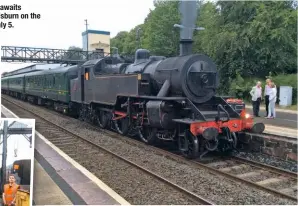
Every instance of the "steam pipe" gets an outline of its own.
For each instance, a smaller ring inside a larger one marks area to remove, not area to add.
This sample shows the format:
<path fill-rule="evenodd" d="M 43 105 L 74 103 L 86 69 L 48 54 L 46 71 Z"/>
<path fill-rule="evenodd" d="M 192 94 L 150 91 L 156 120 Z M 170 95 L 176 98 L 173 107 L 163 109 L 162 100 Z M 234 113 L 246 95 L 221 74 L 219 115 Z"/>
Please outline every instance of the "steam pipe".
<path fill-rule="evenodd" d="M 166 97 L 169 91 L 170 87 L 170 81 L 167 79 L 164 83 L 159 92 L 157 95 L 157 97 Z"/>

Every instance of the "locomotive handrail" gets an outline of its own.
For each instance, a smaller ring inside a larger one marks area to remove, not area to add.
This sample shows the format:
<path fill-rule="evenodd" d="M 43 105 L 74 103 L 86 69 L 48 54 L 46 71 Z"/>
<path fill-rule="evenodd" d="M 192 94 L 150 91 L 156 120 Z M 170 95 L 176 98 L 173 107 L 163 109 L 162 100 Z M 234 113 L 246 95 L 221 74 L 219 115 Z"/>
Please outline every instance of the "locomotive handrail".
<path fill-rule="evenodd" d="M 187 100 L 189 104 L 192 108 L 193 109 L 196 111 L 197 115 L 199 115 L 200 119 L 201 117 L 203 121 L 206 121 L 206 118 L 205 117 L 200 111 L 194 104 L 194 103 L 190 101 L 191 100 L 187 98 Z"/>
<path fill-rule="evenodd" d="M 220 116 L 220 108 L 227 116 L 227 120 L 221 120 L 224 122 L 228 122 L 230 119 L 230 115 L 229 114 L 220 103 L 217 107 L 218 111 L 218 115 L 219 121 L 221 119 Z"/>
<path fill-rule="evenodd" d="M 170 71 L 175 71 L 179 69 L 177 68 L 171 68 L 169 69 L 156 69 L 157 72 Z"/>

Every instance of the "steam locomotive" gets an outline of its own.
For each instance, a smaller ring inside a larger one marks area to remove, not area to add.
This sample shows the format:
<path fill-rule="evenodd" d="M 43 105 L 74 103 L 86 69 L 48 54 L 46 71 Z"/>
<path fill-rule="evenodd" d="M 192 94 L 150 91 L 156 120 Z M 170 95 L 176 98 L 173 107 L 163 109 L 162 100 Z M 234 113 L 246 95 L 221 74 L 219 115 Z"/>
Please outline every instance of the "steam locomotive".
<path fill-rule="evenodd" d="M 29 186 L 30 184 L 31 162 L 31 160 L 29 159 L 21 159 L 23 160 L 18 160 L 14 161 L 13 166 L 11 169 L 11 173 L 14 174 L 18 174 L 20 180 L 19 184 L 23 186 Z"/>
<path fill-rule="evenodd" d="M 196 14 L 196 1 L 181 1 L 180 10 L 182 14 L 182 19 L 180 47 L 180 56 L 168 58 L 161 56 L 151 56 L 147 49 L 138 49 L 135 54 L 135 60 L 133 64 L 126 63 L 114 57 L 108 57 L 87 61 L 81 66 L 70 66 L 9 76 L 2 78 L 2 92 L 9 94 L 36 104 L 51 106 L 57 110 L 77 117 L 83 121 L 89 121 L 98 125 L 102 128 L 112 128 L 122 135 L 134 134 L 148 144 L 154 144 L 160 141 L 167 141 L 176 142 L 181 153 L 185 156 L 191 158 L 201 157 L 210 151 L 219 151 L 224 152 L 234 149 L 237 144 L 239 132 L 248 131 L 263 133 L 265 124 L 260 123 L 254 124 L 252 119 L 243 108 L 239 114 L 224 98 L 216 95 L 216 90 L 219 84 L 219 78 L 215 63 L 207 56 L 203 54 L 192 54 L 192 36 Z"/>

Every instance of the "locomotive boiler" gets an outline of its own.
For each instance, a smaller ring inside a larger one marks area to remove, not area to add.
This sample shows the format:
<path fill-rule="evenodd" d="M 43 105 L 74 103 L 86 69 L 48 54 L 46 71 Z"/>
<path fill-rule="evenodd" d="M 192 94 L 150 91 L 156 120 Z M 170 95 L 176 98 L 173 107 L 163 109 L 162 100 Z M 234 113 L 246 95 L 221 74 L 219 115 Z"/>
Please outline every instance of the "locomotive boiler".
<path fill-rule="evenodd" d="M 126 74 L 137 73 L 145 73 L 149 74 L 152 81 L 153 91 L 157 97 L 176 96 L 182 96 L 186 97 L 191 101 L 195 103 L 202 103 L 211 99 L 215 94 L 218 83 L 218 74 L 215 63 L 207 56 L 202 54 L 188 54 L 183 52 L 181 56 L 164 59 L 161 56 L 159 61 L 157 57 L 149 57 L 149 51 L 144 49 L 140 49 L 136 51 L 135 63 L 128 66 L 125 71 Z"/>

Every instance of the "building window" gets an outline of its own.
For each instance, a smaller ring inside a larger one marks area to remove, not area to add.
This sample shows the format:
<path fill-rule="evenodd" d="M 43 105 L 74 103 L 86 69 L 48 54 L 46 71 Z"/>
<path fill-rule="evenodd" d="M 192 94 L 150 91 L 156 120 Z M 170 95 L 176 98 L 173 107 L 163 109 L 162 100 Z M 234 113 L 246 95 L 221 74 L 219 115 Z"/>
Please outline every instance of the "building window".
<path fill-rule="evenodd" d="M 105 57 L 104 56 L 104 49 L 98 48 L 96 48 L 95 51 L 98 52 L 98 57 L 97 58 Z"/>

